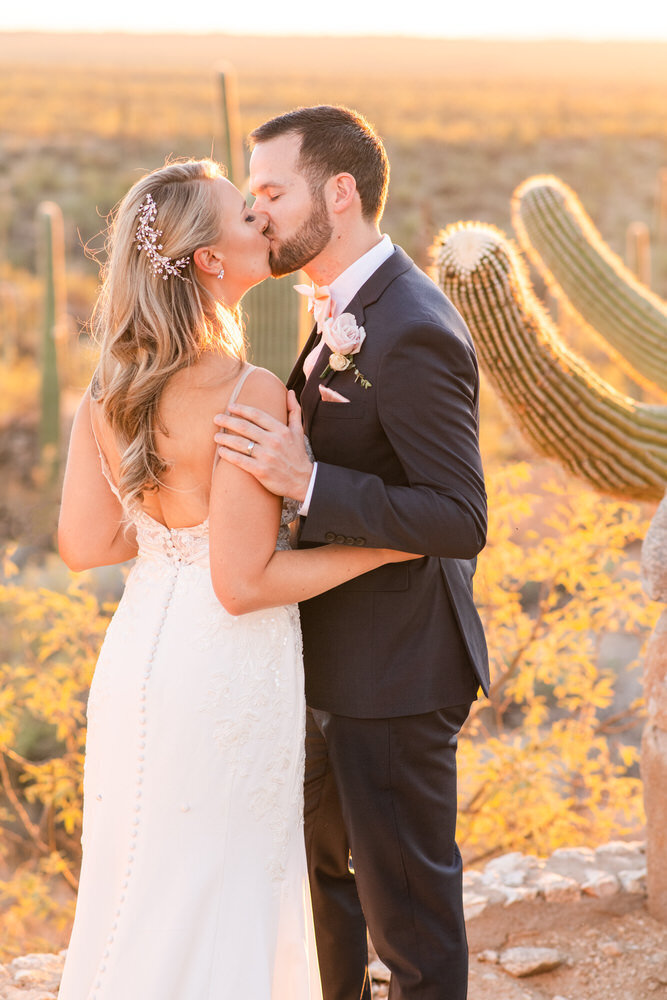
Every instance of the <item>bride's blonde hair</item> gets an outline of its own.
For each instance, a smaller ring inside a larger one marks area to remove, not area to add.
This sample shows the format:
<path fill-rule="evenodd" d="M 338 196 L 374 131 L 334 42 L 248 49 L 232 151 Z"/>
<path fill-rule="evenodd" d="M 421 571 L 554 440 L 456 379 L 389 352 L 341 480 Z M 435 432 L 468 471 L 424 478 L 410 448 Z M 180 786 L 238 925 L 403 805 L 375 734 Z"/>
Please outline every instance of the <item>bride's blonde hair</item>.
<path fill-rule="evenodd" d="M 243 362 L 245 351 L 239 311 L 232 311 L 216 300 L 198 280 L 192 254 L 200 247 L 217 243 L 221 235 L 220 200 L 214 180 L 225 176 L 223 168 L 210 159 L 173 162 L 145 176 L 133 186 L 121 202 L 107 232 L 107 262 L 102 271 L 102 287 L 91 320 L 92 331 L 102 350 L 91 390 L 115 436 L 120 454 L 119 491 L 126 500 L 142 500 L 144 491 L 157 488 L 166 465 L 156 451 L 155 430 L 165 431 L 158 414 L 161 395 L 171 375 L 196 361 L 205 350 L 219 350 Z M 176 273 L 155 273 L 150 254 L 141 251 L 137 239 L 140 210 L 150 195 L 158 211 L 151 226 L 159 232 L 160 255 L 174 262 L 188 258 Z"/>

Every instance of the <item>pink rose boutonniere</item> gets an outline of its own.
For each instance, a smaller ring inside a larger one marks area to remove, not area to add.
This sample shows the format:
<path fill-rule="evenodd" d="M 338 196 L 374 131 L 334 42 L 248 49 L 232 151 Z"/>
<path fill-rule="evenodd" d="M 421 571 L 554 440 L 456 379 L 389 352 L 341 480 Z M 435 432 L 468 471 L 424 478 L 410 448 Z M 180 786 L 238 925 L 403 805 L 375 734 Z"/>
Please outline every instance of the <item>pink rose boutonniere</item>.
<path fill-rule="evenodd" d="M 360 380 L 362 387 L 367 388 L 371 387 L 371 382 L 363 376 L 354 363 L 353 356 L 359 352 L 366 335 L 364 328 L 357 325 L 354 316 L 350 313 L 343 313 L 335 319 L 331 318 L 325 320 L 322 326 L 322 338 L 331 351 L 327 366 L 321 374 L 321 378 L 325 377 L 330 371 L 343 372 L 352 367 L 355 373 L 355 381 Z"/>

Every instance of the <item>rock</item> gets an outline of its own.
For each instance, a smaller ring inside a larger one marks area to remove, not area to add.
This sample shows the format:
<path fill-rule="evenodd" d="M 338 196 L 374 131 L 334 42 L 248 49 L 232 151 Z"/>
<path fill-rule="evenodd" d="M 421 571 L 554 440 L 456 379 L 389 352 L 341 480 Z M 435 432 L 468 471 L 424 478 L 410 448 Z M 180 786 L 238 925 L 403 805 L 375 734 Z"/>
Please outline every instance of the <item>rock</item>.
<path fill-rule="evenodd" d="M 598 870 L 592 869 L 587 872 L 587 876 L 581 885 L 582 892 L 597 898 L 605 898 L 617 894 L 620 888 L 620 884 L 616 876 L 611 873 Z"/>
<path fill-rule="evenodd" d="M 522 885 L 528 870 L 541 865 L 539 859 L 532 855 L 524 855 L 519 852 L 513 852 L 494 859 L 486 864 L 484 871 L 484 881 L 494 884 L 500 881 L 505 885 L 514 886 Z"/>
<path fill-rule="evenodd" d="M 6 973 L 6 977 L 0 976 L 0 1000 L 55 1000 L 64 966 L 65 951 L 58 954 L 30 954 L 14 959 L 5 967 L 0 967 Z"/>
<path fill-rule="evenodd" d="M 611 940 L 609 941 L 604 941 L 599 944 L 599 949 L 606 957 L 618 957 L 623 954 L 624 950 L 616 941 Z"/>
<path fill-rule="evenodd" d="M 486 896 L 482 895 L 464 892 L 463 903 L 464 913 L 464 917 L 466 921 L 480 916 L 486 909 L 488 904 L 488 900 Z"/>
<path fill-rule="evenodd" d="M 484 876 L 490 876 L 492 881 L 500 880 L 504 881 L 507 875 L 514 870 L 523 866 L 524 855 L 519 852 L 512 852 L 493 859 L 486 864 L 484 871 Z"/>
<path fill-rule="evenodd" d="M 479 889 L 483 882 L 483 878 L 482 873 L 476 870 L 464 870 L 463 875 L 463 888 L 464 894 L 469 890 L 474 893 Z"/>
<path fill-rule="evenodd" d="M 646 893 L 647 883 L 647 870 L 645 865 L 642 869 L 623 870 L 619 871 L 617 875 L 622 891 L 632 894 L 642 895 Z"/>
<path fill-rule="evenodd" d="M 373 981 L 379 983 L 389 983 L 391 975 L 390 970 L 378 959 L 369 964 L 369 973 Z"/>
<path fill-rule="evenodd" d="M 493 964 L 497 964 L 499 960 L 499 952 L 492 949 L 486 949 L 476 956 L 479 962 L 485 962 Z"/>
<path fill-rule="evenodd" d="M 41 988 L 45 990 L 57 990 L 59 986 L 62 970 L 36 969 L 26 969 L 16 972 L 14 976 L 14 982 L 17 986 L 24 987 Z"/>
<path fill-rule="evenodd" d="M 521 978 L 550 971 L 563 964 L 563 959 L 557 950 L 551 948 L 531 947 L 514 947 L 501 952 L 499 962 L 502 968 L 514 977 Z"/>
<path fill-rule="evenodd" d="M 530 902 L 536 900 L 538 896 L 538 888 L 534 885 L 532 886 L 522 886 L 515 888 L 510 886 L 504 889 L 506 897 L 504 905 L 506 907 L 523 902 Z"/>
<path fill-rule="evenodd" d="M 599 847 L 595 851 L 595 867 L 610 871 L 616 874 L 622 869 L 646 868 L 646 848 L 644 843 L 640 841 L 625 842 L 621 841 L 613 841 Z"/>
<path fill-rule="evenodd" d="M 36 990 L 30 989 L 27 990 L 10 985 L 2 987 L 0 993 L 1 1000 L 57 1000 L 56 994 L 52 992 L 40 989 Z"/>
<path fill-rule="evenodd" d="M 16 971 L 27 969 L 51 969 L 63 971 L 64 965 L 65 952 L 59 953 L 31 953 L 13 960 L 10 964 L 10 971 L 15 974 Z"/>
<path fill-rule="evenodd" d="M 577 900 L 581 894 L 580 886 L 575 879 L 560 875 L 555 872 L 544 870 L 537 878 L 535 884 L 539 894 L 549 902 L 571 902 Z"/>
<path fill-rule="evenodd" d="M 545 870 L 581 882 L 585 880 L 587 871 L 597 867 L 594 852 L 588 848 L 562 848 L 556 850 L 545 863 Z"/>

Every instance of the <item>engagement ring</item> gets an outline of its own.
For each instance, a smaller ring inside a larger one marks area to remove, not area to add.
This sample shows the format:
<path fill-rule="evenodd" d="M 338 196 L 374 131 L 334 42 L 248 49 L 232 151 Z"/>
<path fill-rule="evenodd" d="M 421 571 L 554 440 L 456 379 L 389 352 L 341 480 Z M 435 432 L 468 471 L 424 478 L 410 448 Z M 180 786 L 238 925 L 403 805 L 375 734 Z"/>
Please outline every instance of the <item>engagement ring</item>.
<path fill-rule="evenodd" d="M 254 448 L 256 442 L 255 441 L 251 441 L 248 445 L 247 450 L 248 455 L 251 455 Z"/>

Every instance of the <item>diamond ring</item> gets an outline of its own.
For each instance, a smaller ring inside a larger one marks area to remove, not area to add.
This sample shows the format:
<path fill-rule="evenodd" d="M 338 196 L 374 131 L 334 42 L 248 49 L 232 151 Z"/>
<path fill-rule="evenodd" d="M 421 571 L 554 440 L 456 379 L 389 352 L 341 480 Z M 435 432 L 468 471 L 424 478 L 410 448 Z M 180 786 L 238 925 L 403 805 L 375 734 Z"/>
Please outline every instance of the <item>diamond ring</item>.
<path fill-rule="evenodd" d="M 247 451 L 248 455 L 251 455 L 256 443 L 255 441 L 250 441 L 247 447 Z"/>

